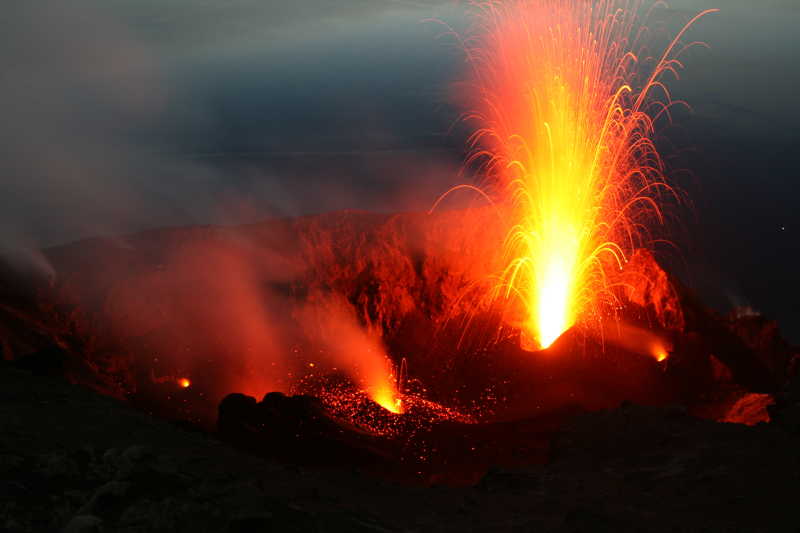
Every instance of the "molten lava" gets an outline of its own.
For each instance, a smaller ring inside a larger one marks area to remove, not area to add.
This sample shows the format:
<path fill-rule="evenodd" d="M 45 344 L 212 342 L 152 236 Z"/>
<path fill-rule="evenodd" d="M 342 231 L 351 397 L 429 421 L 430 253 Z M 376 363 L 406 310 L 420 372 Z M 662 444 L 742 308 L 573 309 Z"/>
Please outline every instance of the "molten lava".
<path fill-rule="evenodd" d="M 388 411 L 395 414 L 403 414 L 403 406 L 401 398 L 397 396 L 395 391 L 390 387 L 383 387 L 369 391 L 371 399 Z"/>
<path fill-rule="evenodd" d="M 662 362 L 668 358 L 668 352 L 663 346 L 659 344 L 655 344 L 652 348 L 652 355 L 658 362 Z"/>
<path fill-rule="evenodd" d="M 662 161 L 652 140 L 655 122 L 663 115 L 668 117 L 673 102 L 661 78 L 683 67 L 674 51 L 687 28 L 712 9 L 695 16 L 653 62 L 640 61 L 645 27 L 637 23 L 642 2 L 617 0 L 494 0 L 473 3 L 477 23 L 476 38 L 467 41 L 467 52 L 473 71 L 475 111 L 467 117 L 481 125 L 470 139 L 475 152 L 470 160 L 482 160 L 486 164 L 488 188 L 508 204 L 511 218 L 504 246 L 504 270 L 499 274 L 496 295 L 515 302 L 516 323 L 523 325 L 523 344 L 544 349 L 582 317 L 612 308 L 615 301 L 607 280 L 610 269 L 620 269 L 634 249 L 652 244 L 652 228 L 663 223 L 663 206 L 677 194 L 664 178 Z"/>

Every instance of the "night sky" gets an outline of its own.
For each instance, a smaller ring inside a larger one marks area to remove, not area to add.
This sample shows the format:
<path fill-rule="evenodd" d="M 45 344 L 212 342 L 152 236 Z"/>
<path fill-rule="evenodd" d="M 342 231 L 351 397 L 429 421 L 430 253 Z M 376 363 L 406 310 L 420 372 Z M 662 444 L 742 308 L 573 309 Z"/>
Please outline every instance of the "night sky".
<path fill-rule="evenodd" d="M 167 225 L 249 222 L 276 215 L 293 215 L 349 208 L 389 211 L 426 209 L 447 187 L 471 178 L 458 175 L 464 156 L 464 128 L 456 125 L 460 110 L 453 96 L 453 84 L 464 76 L 464 57 L 451 40 L 436 37 L 444 28 L 425 19 L 437 18 L 464 29 L 464 7 L 452 1 L 306 0 L 279 3 L 271 0 L 105 0 L 45 1 L 13 0 L 6 2 L 0 35 L 0 97 L 4 100 L 0 154 L 2 198 L 0 242 L 10 256 L 27 247 L 47 246 L 97 234 L 112 235 Z M 705 7 L 723 8 L 694 27 L 686 39 L 706 41 L 711 49 L 697 47 L 687 52 L 682 80 L 670 84 L 674 97 L 691 103 L 692 113 L 677 113 L 675 126 L 664 130 L 659 140 L 673 179 L 686 189 L 692 202 L 674 239 L 681 249 L 674 269 L 716 307 L 750 306 L 778 319 L 788 338 L 800 343 L 800 291 L 796 288 L 800 225 L 796 196 L 799 63 L 796 59 L 800 6 L 795 0 L 676 0 L 661 18 L 666 28 L 674 28 Z"/>

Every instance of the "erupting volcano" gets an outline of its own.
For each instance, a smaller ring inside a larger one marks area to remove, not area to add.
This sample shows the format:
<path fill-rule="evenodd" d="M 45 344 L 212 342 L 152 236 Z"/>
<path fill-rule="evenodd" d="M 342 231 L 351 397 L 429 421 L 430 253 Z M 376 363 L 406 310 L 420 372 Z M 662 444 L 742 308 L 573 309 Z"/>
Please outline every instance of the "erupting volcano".
<path fill-rule="evenodd" d="M 162 228 L 111 239 L 95 238 L 41 250 L 42 276 L 20 275 L 0 263 L 0 336 L 3 358 L 39 372 L 55 373 L 160 417 L 209 433 L 235 447 L 285 463 L 354 467 L 389 480 L 417 484 L 470 486 L 482 481 L 490 470 L 549 464 L 566 445 L 561 437 L 581 416 L 606 410 L 627 416 L 630 403 L 656 409 L 680 404 L 683 416 L 754 425 L 783 415 L 778 390 L 800 366 L 800 359 L 771 322 L 747 313 L 724 316 L 707 308 L 685 284 L 659 264 L 661 246 L 680 222 L 687 196 L 657 147 L 680 102 L 667 87 L 682 72 L 684 52 L 698 44 L 685 39 L 688 30 L 712 9 L 681 19 L 677 32 L 654 23 L 660 11 L 643 0 L 488 0 L 469 3 L 467 29 L 453 32 L 466 71 L 443 80 L 462 107 L 447 120 L 468 128 L 452 155 L 451 185 L 459 165 L 477 177 L 444 193 L 429 212 L 377 213 L 354 211 L 266 219 L 251 224 Z M 479 204 L 447 210 L 438 208 L 449 193 L 465 189 L 480 193 Z M 446 186 L 437 186 L 418 205 L 427 207 Z"/>
<path fill-rule="evenodd" d="M 609 280 L 611 271 L 619 271 L 637 247 L 651 247 L 664 220 L 664 206 L 679 199 L 678 194 L 665 180 L 662 161 L 653 141 L 655 123 L 675 105 L 662 79 L 666 73 L 678 75 L 681 36 L 694 22 L 714 9 L 696 15 L 655 59 L 645 56 L 646 27 L 638 23 L 643 3 L 636 1 L 604 0 L 593 2 L 581 0 L 512 0 L 475 3 L 476 35 L 464 41 L 473 74 L 471 89 L 476 110 L 466 117 L 480 125 L 470 140 L 475 149 L 471 161 L 482 161 L 487 191 L 509 207 L 505 219 L 509 229 L 503 247 L 505 259 L 494 291 L 516 309 L 511 320 L 524 330 L 523 343 L 533 348 L 547 348 L 558 336 L 576 323 L 609 317 L 619 304 Z"/>
<path fill-rule="evenodd" d="M 683 34 L 710 9 L 695 16 L 652 58 L 646 48 L 654 44 L 642 2 L 634 0 L 495 0 L 470 4 L 471 29 L 460 39 L 469 70 L 466 123 L 478 125 L 468 139 L 467 166 L 478 166 L 480 188 L 465 184 L 491 201 L 486 207 L 440 213 L 391 216 L 340 214 L 272 221 L 192 238 L 179 232 L 154 246 L 146 235 L 131 238 L 151 251 L 115 260 L 98 276 L 76 267 L 65 250 L 58 298 L 72 299 L 100 348 L 133 353 L 129 368 L 115 360 L 107 387 L 159 411 L 165 406 L 160 386 L 169 384 L 168 401 L 178 398 L 183 415 L 193 410 L 195 421 L 212 424 L 215 402 L 234 389 L 258 397 L 273 392 L 317 397 L 331 413 L 372 430 L 402 416 L 425 426 L 447 420 L 465 424 L 502 421 L 556 411 L 574 403 L 594 410 L 627 398 L 660 402 L 674 394 L 657 373 L 676 344 L 683 349 L 684 308 L 671 280 L 649 253 L 680 194 L 668 181 L 653 138 L 658 122 L 669 119 L 674 104 L 663 78 L 679 73 Z M 527 359 L 519 350 L 548 349 L 559 357 Z M 603 375 L 586 384 L 582 375 L 605 364 Z M 511 335 L 493 335 L 488 343 L 474 324 Z M 89 262 L 97 266 L 108 260 L 101 246 Z M 575 332 L 559 348 L 552 344 L 574 325 Z M 153 270 L 144 257 L 158 261 Z M 604 356 L 581 360 L 586 353 Z"/>

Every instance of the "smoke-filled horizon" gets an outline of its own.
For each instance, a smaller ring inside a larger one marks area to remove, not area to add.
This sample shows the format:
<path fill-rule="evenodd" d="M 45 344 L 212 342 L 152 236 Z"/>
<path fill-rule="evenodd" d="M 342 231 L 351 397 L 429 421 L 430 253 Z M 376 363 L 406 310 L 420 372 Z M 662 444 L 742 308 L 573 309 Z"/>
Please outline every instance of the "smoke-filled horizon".
<path fill-rule="evenodd" d="M 446 136 L 457 112 L 447 109 L 446 91 L 458 68 L 454 50 L 435 41 L 440 29 L 421 20 L 441 13 L 436 4 L 345 2 L 333 7 L 325 2 L 277 5 L 239 1 L 222 3 L 103 2 L 84 0 L 77 2 L 16 2 L 6 10 L 8 24 L 1 53 L 9 74 L 0 85 L 0 96 L 7 102 L 2 153 L 4 195 L 2 240 L 38 247 L 58 244 L 97 234 L 112 235 L 167 225 L 246 222 L 272 215 L 294 215 L 349 208 L 388 210 L 428 207 L 444 183 L 455 180 L 461 153 Z M 427 190 L 414 192 L 423 202 L 399 187 L 409 173 L 419 183 L 438 181 Z"/>
<path fill-rule="evenodd" d="M 5 110 L 0 158 L 3 198 L 0 220 L 0 247 L 5 250 L 35 249 L 95 235 L 115 236 L 161 226 L 249 222 L 274 215 L 297 215 L 349 208 L 388 211 L 427 209 L 441 192 L 466 178 L 458 175 L 465 151 L 463 130 L 452 128 L 461 112 L 452 96 L 452 84 L 463 76 L 464 58 L 453 42 L 438 37 L 443 27 L 423 20 L 435 17 L 461 28 L 465 3 L 443 0 L 254 2 L 246 0 L 200 3 L 189 1 L 82 0 L 68 3 L 14 1 L 5 6 L 0 51 L 6 73 L 0 85 Z M 794 61 L 794 35 L 800 12 L 791 0 L 774 0 L 754 6 L 742 1 L 676 0 L 663 20 L 671 26 L 703 8 L 723 8 L 690 35 L 711 45 L 688 53 L 682 81 L 671 84 L 676 98 L 687 100 L 694 110 L 665 135 L 681 149 L 672 167 L 689 170 L 692 211 L 685 222 L 690 239 L 678 243 L 688 277 L 720 305 L 750 306 L 778 317 L 791 336 L 797 338 L 800 320 L 791 299 L 775 287 L 793 287 L 799 225 L 793 198 L 795 125 L 800 111 L 792 104 L 800 72 Z M 35 252 L 22 261 L 37 262 Z"/>

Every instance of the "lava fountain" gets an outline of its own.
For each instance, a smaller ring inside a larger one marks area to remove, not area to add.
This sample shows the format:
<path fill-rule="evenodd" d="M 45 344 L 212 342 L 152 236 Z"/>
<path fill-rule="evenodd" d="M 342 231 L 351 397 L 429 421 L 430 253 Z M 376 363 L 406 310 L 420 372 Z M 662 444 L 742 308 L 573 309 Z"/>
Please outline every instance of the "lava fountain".
<path fill-rule="evenodd" d="M 362 392 L 379 405 L 391 413 L 400 414 L 405 410 L 398 388 L 392 364 L 381 341 L 379 332 L 369 330 L 361 327 L 350 304 L 343 297 L 314 295 L 312 302 L 297 311 L 297 317 L 307 330 L 307 334 L 320 346 L 324 348 L 323 352 L 328 360 L 347 373 Z M 310 367 L 315 368 L 315 364 L 311 362 Z"/>
<path fill-rule="evenodd" d="M 476 26 L 473 37 L 463 40 L 472 72 L 473 111 L 465 117 L 479 125 L 471 138 L 471 163 L 480 162 L 487 178 L 483 189 L 500 198 L 509 210 L 508 233 L 503 246 L 504 257 L 493 296 L 513 301 L 513 322 L 521 326 L 524 346 L 546 348 L 562 333 L 585 316 L 599 316 L 616 302 L 608 277 L 612 269 L 620 269 L 634 249 L 650 245 L 654 239 L 653 229 L 664 223 L 663 207 L 679 196 L 665 179 L 662 161 L 652 139 L 656 122 L 669 116 L 673 102 L 662 78 L 668 73 L 676 75 L 683 66 L 678 58 L 686 46 L 679 43 L 689 26 L 713 9 L 701 13 L 688 22 L 655 60 L 648 57 L 642 44 L 648 28 L 638 22 L 642 4 L 635 0 L 496 0 L 472 4 Z"/>

